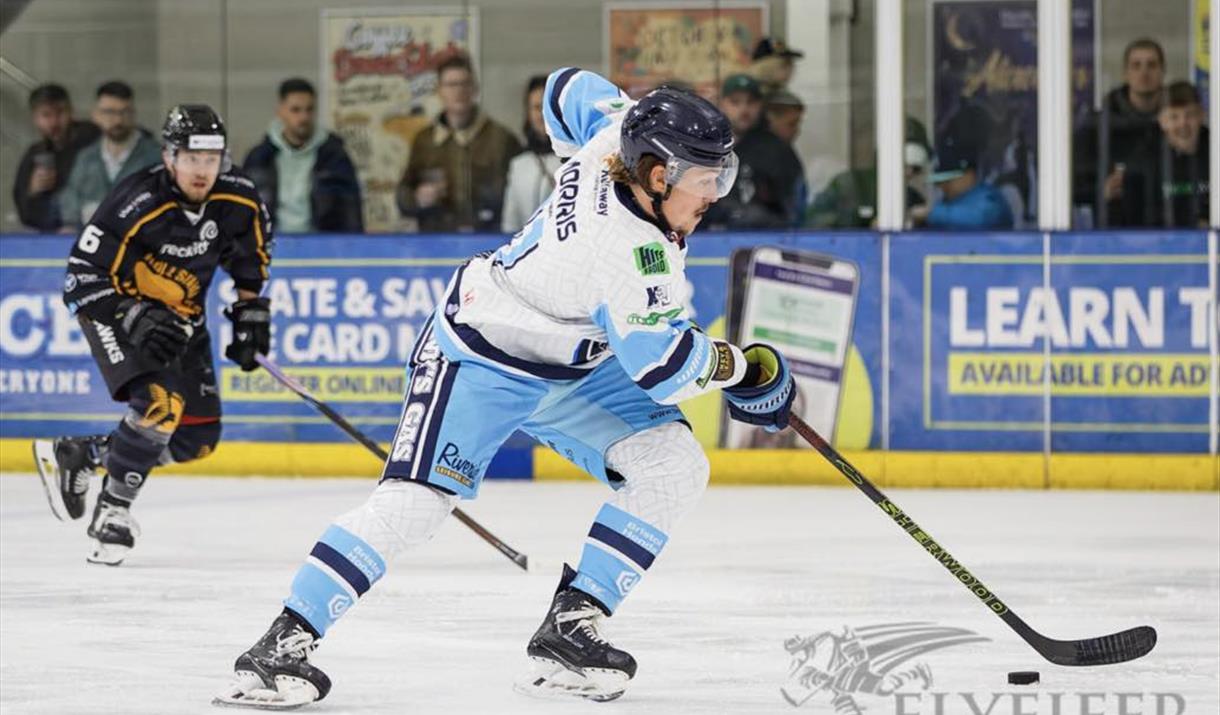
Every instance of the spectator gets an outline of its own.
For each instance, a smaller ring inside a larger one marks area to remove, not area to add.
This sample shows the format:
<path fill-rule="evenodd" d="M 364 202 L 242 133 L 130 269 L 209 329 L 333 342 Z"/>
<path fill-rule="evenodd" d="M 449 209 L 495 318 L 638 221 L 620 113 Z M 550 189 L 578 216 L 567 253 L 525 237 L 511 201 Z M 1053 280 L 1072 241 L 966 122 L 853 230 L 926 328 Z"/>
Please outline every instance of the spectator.
<path fill-rule="evenodd" d="M 729 194 L 711 206 L 703 220 L 704 225 L 717 229 L 762 228 L 792 227 L 796 221 L 800 188 L 803 184 L 803 168 L 793 148 L 759 121 L 762 109 L 762 90 L 758 81 L 745 73 L 728 76 L 722 86 L 720 108 L 732 126 L 739 165 L 737 178 Z"/>
<path fill-rule="evenodd" d="M 442 62 L 437 70 L 437 90 L 443 109 L 431 126 L 419 132 L 413 140 L 408 164 L 398 188 L 398 203 L 403 215 L 416 217 L 422 232 L 475 231 L 498 231 L 509 162 L 522 148 L 511 132 L 487 116 L 476 103 L 477 84 L 472 65 L 465 55 L 457 54 Z"/>
<path fill-rule="evenodd" d="M 845 171 L 835 176 L 826 187 L 814 200 L 807 213 L 805 225 L 814 228 L 868 228 L 875 225 L 877 209 L 877 170 L 875 166 Z M 926 130 L 922 124 L 912 117 L 907 117 L 906 124 L 904 154 L 906 189 L 906 207 L 908 211 L 926 203 L 926 198 L 913 185 L 922 178 L 929 159 L 929 148 Z"/>
<path fill-rule="evenodd" d="M 800 125 L 805 108 L 803 103 L 797 96 L 785 89 L 780 89 L 767 97 L 765 114 L 767 125 L 775 135 L 790 145 L 794 144 L 800 130 Z"/>
<path fill-rule="evenodd" d="M 1130 43 L 1124 50 L 1124 84 L 1108 93 L 1099 111 L 1088 116 L 1073 137 L 1074 158 L 1073 197 L 1074 204 L 1091 208 L 1094 225 L 1100 226 L 1123 224 L 1124 206 L 1123 196 L 1124 174 L 1128 171 L 1144 172 L 1147 168 L 1134 166 L 1131 162 L 1138 159 L 1136 150 L 1158 135 L 1157 118 L 1162 96 L 1165 68 L 1164 51 L 1157 42 L 1148 38 L 1141 38 Z"/>
<path fill-rule="evenodd" d="M 1123 190 L 1126 225 L 1177 228 L 1207 227 L 1210 213 L 1209 198 L 1209 129 L 1203 125 L 1204 111 L 1198 89 L 1185 80 L 1169 84 L 1158 114 L 1159 131 L 1139 152 L 1136 164 L 1141 170 L 1129 172 Z"/>
<path fill-rule="evenodd" d="M 67 91 L 59 84 L 44 84 L 31 91 L 28 101 L 32 122 L 41 137 L 26 150 L 20 160 L 13 188 L 13 198 L 22 224 L 38 231 L 55 231 L 61 224 L 54 196 L 66 182 L 77 153 L 99 137 L 98 127 L 90 122 L 73 120 L 71 103 Z"/>
<path fill-rule="evenodd" d="M 561 162 L 554 153 L 548 136 L 545 131 L 542 102 L 547 75 L 536 75 L 529 80 L 525 98 L 526 118 L 523 128 L 527 149 L 510 160 L 501 223 L 502 230 L 506 233 L 513 233 L 522 228 L 531 215 L 551 193 L 555 185 L 554 174 Z"/>
<path fill-rule="evenodd" d="M 977 177 L 977 153 L 966 144 L 950 136 L 941 141 L 942 148 L 936 157 L 931 180 L 942 193 L 942 200 L 929 210 L 924 206 L 915 207 L 911 212 L 914 222 L 937 230 L 983 230 L 1012 229 L 1014 219 L 1010 206 L 1000 191 Z"/>
<path fill-rule="evenodd" d="M 750 74 L 760 82 L 764 95 L 769 96 L 778 90 L 787 88 L 795 69 L 795 60 L 803 57 L 803 52 L 788 48 L 783 40 L 767 37 L 760 39 L 754 50 Z"/>
<path fill-rule="evenodd" d="M 363 233 L 361 191 L 355 168 L 339 136 L 316 125 L 316 93 L 311 83 L 302 78 L 289 78 L 279 85 L 276 113 L 262 141 L 247 154 L 242 168 L 254 182 L 275 223 L 277 234 L 318 232 Z"/>
<path fill-rule="evenodd" d="M 95 106 L 92 115 L 94 123 L 101 129 L 102 137 L 81 150 L 76 157 L 68 179 L 58 198 L 60 216 L 63 226 L 77 229 L 88 223 L 95 210 L 110 192 L 111 188 L 123 178 L 160 162 L 161 151 L 158 142 L 137 127 L 135 120 L 134 96 L 130 85 L 120 81 L 108 81 L 97 89 Z"/>

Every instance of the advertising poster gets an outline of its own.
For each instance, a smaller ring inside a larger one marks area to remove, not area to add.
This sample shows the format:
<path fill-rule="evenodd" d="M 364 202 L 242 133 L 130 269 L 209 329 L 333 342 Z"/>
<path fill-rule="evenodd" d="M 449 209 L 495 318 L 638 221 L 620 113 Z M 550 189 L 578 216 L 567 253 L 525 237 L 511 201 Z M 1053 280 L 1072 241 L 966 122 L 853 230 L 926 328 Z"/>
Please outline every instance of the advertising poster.
<path fill-rule="evenodd" d="M 343 139 L 359 176 L 364 202 L 364 224 L 367 232 L 381 233 L 413 229 L 400 217 L 394 196 L 407 162 L 412 139 L 440 110 L 435 91 L 437 66 L 457 52 L 477 53 L 477 21 L 473 10 L 456 7 L 414 11 L 401 9 L 323 10 L 320 21 L 321 63 L 320 113 L 324 123 Z M 477 56 L 471 56 L 477 69 Z"/>
<path fill-rule="evenodd" d="M 989 234 L 985 251 L 979 251 L 977 237 L 927 234 L 895 236 L 892 245 L 891 356 L 896 369 L 892 382 L 891 447 L 897 449 L 949 449 L 1041 452 L 1048 435 L 1052 452 L 1207 452 L 1210 384 L 1209 341 L 1215 340 L 1214 291 L 1209 285 L 1205 233 L 1133 233 L 1052 235 L 1048 256 L 1040 234 Z"/>
<path fill-rule="evenodd" d="M 769 21 L 767 3 L 747 1 L 739 2 L 609 2 L 606 9 L 604 56 L 607 62 L 606 77 L 636 99 L 660 84 L 676 80 L 692 86 L 703 96 L 714 99 L 718 94 L 722 80 L 729 75 L 748 70 L 755 44 L 768 33 Z"/>
<path fill-rule="evenodd" d="M 1037 83 L 1037 10 L 1035 0 L 936 0 L 930 5 L 929 92 L 934 145 L 940 149 L 945 136 L 953 135 L 976 152 L 980 177 L 1000 187 L 1013 203 L 1017 229 L 1036 223 Z M 1072 0 L 1072 113 L 1074 126 L 1085 118 L 1094 104 L 1096 75 L 1095 0 Z"/>

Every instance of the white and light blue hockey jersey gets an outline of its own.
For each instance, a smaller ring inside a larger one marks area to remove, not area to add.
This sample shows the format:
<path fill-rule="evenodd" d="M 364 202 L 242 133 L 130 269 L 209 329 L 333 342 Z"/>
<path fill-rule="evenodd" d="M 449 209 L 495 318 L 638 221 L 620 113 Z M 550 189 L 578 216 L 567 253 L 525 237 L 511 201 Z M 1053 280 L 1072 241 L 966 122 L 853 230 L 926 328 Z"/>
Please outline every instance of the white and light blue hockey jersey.
<path fill-rule="evenodd" d="M 659 403 L 671 404 L 739 381 L 746 370 L 740 349 L 702 334 L 688 319 L 685 246 L 669 240 L 634 201 L 628 188 L 610 180 L 606 159 L 620 150 L 620 123 L 633 102 L 608 81 L 591 72 L 566 67 L 549 75 L 543 98 L 547 130 L 557 154 L 568 159 L 556 172 L 556 189 L 512 241 L 491 254 L 477 256 L 457 271 L 435 318 L 437 340 L 450 359 L 482 362 L 521 376 L 561 380 L 580 378 L 613 355 L 638 385 Z"/>

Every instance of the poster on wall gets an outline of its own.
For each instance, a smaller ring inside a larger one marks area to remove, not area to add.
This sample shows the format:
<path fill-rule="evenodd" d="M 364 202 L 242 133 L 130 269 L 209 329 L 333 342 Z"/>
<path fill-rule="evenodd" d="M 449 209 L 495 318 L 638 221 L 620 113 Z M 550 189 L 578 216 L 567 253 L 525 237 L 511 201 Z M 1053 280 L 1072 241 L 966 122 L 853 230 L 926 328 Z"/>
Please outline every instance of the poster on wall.
<path fill-rule="evenodd" d="M 998 186 L 1011 203 L 1017 228 L 1035 226 L 1037 215 L 1036 155 L 1037 149 L 1037 0 L 934 0 L 929 6 L 929 100 L 934 142 L 939 149 L 945 136 L 953 135 L 976 149 L 980 177 Z M 1079 126 L 1094 106 L 1096 75 L 1096 0 L 1073 0 L 1071 36 L 1073 60 L 1071 84 L 1073 126 Z"/>
<path fill-rule="evenodd" d="M 716 98 L 723 77 L 748 70 L 754 47 L 770 26 L 766 2 L 745 0 L 740 2 L 611 2 L 606 5 L 604 48 L 606 77 L 633 97 L 638 97 L 661 84 L 676 81 L 691 85 L 704 97 Z"/>
<path fill-rule="evenodd" d="M 1210 0 L 1193 0 L 1193 11 L 1191 15 L 1191 27 L 1190 31 L 1192 51 L 1191 55 L 1192 81 L 1200 90 L 1203 107 L 1206 109 L 1209 105 L 1210 80 L 1209 35 Z"/>
<path fill-rule="evenodd" d="M 797 388 L 791 410 L 833 444 L 835 440 L 855 317 L 861 267 L 853 261 L 815 252 L 775 246 L 762 246 L 735 252 L 731 260 L 728 335 L 733 344 L 746 345 L 762 342 L 779 350 L 788 361 Z M 722 416 L 721 446 L 727 448 L 809 448 L 791 429 L 772 433 L 731 419 L 726 411 Z"/>
<path fill-rule="evenodd" d="M 441 110 L 435 92 L 437 66 L 456 53 L 469 52 L 477 68 L 477 16 L 471 8 L 441 7 L 410 10 L 395 8 L 347 10 L 323 9 L 320 22 L 321 84 L 321 117 L 343 139 L 356 167 L 364 200 L 365 231 L 382 233 L 414 229 L 400 216 L 395 199 L 396 188 L 408 161 L 411 140 Z"/>

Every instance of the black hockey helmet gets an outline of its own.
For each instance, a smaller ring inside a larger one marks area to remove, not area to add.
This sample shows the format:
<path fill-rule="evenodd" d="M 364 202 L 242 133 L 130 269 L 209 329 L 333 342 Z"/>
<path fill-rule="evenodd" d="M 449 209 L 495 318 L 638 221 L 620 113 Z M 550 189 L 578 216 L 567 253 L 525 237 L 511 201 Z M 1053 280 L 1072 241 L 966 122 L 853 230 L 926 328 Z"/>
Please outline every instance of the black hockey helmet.
<path fill-rule="evenodd" d="M 226 151 L 228 147 L 226 130 L 223 121 L 217 112 L 207 105 L 201 104 L 182 104 L 173 106 L 168 113 L 162 131 L 162 139 L 167 147 L 186 150 L 211 150 Z"/>
<path fill-rule="evenodd" d="M 693 93 L 670 87 L 661 87 L 646 95 L 629 110 L 621 127 L 621 155 L 626 168 L 633 173 L 643 155 L 653 155 L 665 162 L 667 187 L 694 191 L 713 199 L 723 197 L 731 188 L 737 172 L 737 157 L 733 152 L 734 138 L 729 120 L 714 104 Z M 692 166 L 716 169 L 713 182 L 703 181 L 700 186 L 679 184 Z"/>

